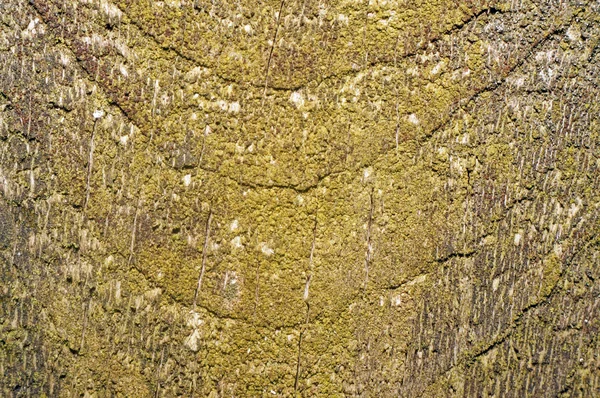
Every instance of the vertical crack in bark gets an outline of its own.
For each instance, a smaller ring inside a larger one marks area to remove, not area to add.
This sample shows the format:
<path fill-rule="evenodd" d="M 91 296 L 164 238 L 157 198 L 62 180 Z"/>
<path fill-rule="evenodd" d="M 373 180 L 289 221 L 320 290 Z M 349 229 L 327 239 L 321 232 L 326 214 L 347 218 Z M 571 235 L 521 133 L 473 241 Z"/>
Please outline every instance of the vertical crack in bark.
<path fill-rule="evenodd" d="M 369 21 L 369 5 L 370 1 L 366 0 L 365 2 L 366 4 L 366 8 L 364 14 L 365 19 L 364 22 L 362 40 L 363 38 L 363 49 L 365 53 L 364 66 L 360 69 L 364 69 L 367 67 L 368 63 L 368 57 L 369 53 L 367 43 L 367 33 Z"/>
<path fill-rule="evenodd" d="M 374 204 L 374 187 L 370 194 L 370 206 L 367 227 L 366 241 L 365 262 L 365 277 L 364 284 L 363 288 L 366 290 L 368 282 L 369 274 L 370 264 L 372 260 L 372 254 L 371 233 L 373 216 Z"/>
<path fill-rule="evenodd" d="M 295 379 L 294 384 L 294 391 L 297 391 L 298 387 L 299 378 L 301 365 L 301 351 L 303 338 L 305 330 L 301 330 L 299 337 L 298 345 L 298 349 L 297 362 Z M 307 310 L 306 309 L 306 314 L 305 323 L 303 329 L 306 329 L 307 324 L 308 326 L 310 311 L 310 305 L 308 301 L 305 301 Z"/>
<path fill-rule="evenodd" d="M 210 227 L 212 219 L 213 214 L 212 210 L 212 206 L 210 207 L 208 216 L 206 224 L 205 233 L 205 237 L 202 256 L 201 270 L 198 278 L 197 285 L 194 296 L 193 305 L 193 309 L 195 310 L 197 305 L 197 301 L 198 295 L 201 289 L 206 266 L 206 261 L 209 241 L 210 235 Z"/>
<path fill-rule="evenodd" d="M 95 147 L 94 146 L 94 141 L 98 119 L 99 118 L 95 118 L 92 130 L 90 141 L 90 146 L 88 158 L 88 163 L 86 181 L 86 193 L 84 201 L 83 210 L 83 214 L 85 218 L 86 211 L 89 200 L 90 194 L 90 183 L 93 166 L 93 156 Z"/>
<path fill-rule="evenodd" d="M 278 13 L 276 26 L 272 42 L 270 49 L 269 54 L 267 65 L 265 73 L 265 79 L 263 97 L 263 106 L 265 101 L 268 85 L 268 80 L 271 62 L 274 49 L 280 25 L 281 18 L 281 14 L 284 6 L 285 0 L 281 0 L 279 11 Z"/>

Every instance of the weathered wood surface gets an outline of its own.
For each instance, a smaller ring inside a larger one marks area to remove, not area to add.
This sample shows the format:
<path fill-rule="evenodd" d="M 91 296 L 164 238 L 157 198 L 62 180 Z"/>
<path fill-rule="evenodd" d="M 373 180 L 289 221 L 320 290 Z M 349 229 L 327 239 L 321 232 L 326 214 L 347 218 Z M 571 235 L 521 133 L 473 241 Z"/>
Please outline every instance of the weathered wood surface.
<path fill-rule="evenodd" d="M 0 396 L 242 397 L 247 396 L 599 397 L 600 212 L 600 50 L 600 5 L 597 1 L 305 0 L 249 1 L 215 0 L 0 0 Z"/>

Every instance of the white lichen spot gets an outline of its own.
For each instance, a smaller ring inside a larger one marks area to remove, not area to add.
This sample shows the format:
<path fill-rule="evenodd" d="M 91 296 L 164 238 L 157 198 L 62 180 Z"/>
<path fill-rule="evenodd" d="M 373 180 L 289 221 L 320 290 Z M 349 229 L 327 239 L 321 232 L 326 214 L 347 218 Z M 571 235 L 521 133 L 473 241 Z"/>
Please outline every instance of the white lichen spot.
<path fill-rule="evenodd" d="M 234 102 L 230 103 L 228 107 L 228 111 L 231 113 L 237 113 L 239 112 L 241 108 L 239 102 L 235 101 L 237 102 Z"/>
<path fill-rule="evenodd" d="M 39 22 L 39 18 L 34 18 L 36 19 L 31 20 L 28 25 L 27 29 L 30 31 L 34 31 L 35 27 Z"/>
<path fill-rule="evenodd" d="M 580 30 L 578 26 L 574 24 L 570 26 L 566 33 L 567 38 L 571 41 L 577 41 L 581 38 L 581 34 Z"/>
<path fill-rule="evenodd" d="M 308 301 L 310 289 L 311 275 L 309 275 L 306 281 L 303 294 L 303 299 L 304 301 Z"/>
<path fill-rule="evenodd" d="M 517 233 L 518 234 L 515 234 L 514 239 L 514 243 L 517 247 L 520 243 L 522 238 L 522 235 L 519 233 Z"/>
<path fill-rule="evenodd" d="M 553 252 L 556 256 L 561 257 L 563 253 L 562 245 L 560 244 L 555 244 L 553 248 Z"/>
<path fill-rule="evenodd" d="M 295 91 L 291 93 L 290 98 L 290 102 L 291 102 L 297 107 L 295 108 L 299 108 L 303 106 L 305 102 L 303 97 L 301 93 L 297 91 Z"/>
<path fill-rule="evenodd" d="M 448 159 L 448 149 L 445 147 L 438 147 L 437 150 L 438 159 L 442 160 L 444 161 Z"/>
<path fill-rule="evenodd" d="M 69 57 L 66 54 L 62 53 L 61 52 L 60 61 L 61 65 L 65 66 L 65 67 L 69 65 L 70 61 Z"/>
<path fill-rule="evenodd" d="M 572 203 L 568 211 L 568 217 L 571 218 L 575 216 L 580 209 L 583 203 L 584 202 L 580 199 L 582 198 L 577 197 L 576 200 L 577 203 Z"/>
<path fill-rule="evenodd" d="M 104 115 L 105 114 L 103 110 L 99 109 L 98 109 L 93 112 L 93 118 L 96 120 L 102 118 Z"/>
<path fill-rule="evenodd" d="M 493 281 L 492 282 L 492 288 L 494 292 L 498 289 L 500 281 L 500 279 L 498 276 L 496 279 L 495 277 Z"/>
<path fill-rule="evenodd" d="M 546 70 L 542 70 L 539 74 L 543 81 L 547 84 L 551 82 L 556 72 L 551 68 L 549 66 Z"/>
<path fill-rule="evenodd" d="M 326 6 L 323 4 L 319 4 L 319 9 L 318 14 L 320 19 L 324 18 L 327 14 L 328 11 Z"/>
<path fill-rule="evenodd" d="M 191 181 L 192 179 L 190 174 L 187 174 L 182 178 L 184 186 L 188 187 L 191 183 Z"/>
<path fill-rule="evenodd" d="M 193 311 L 193 310 L 189 312 L 187 319 L 187 326 L 196 329 L 201 326 L 204 322 L 201 318 L 199 314 L 195 311 Z"/>
<path fill-rule="evenodd" d="M 21 32 L 22 37 L 25 38 L 31 38 L 37 34 L 39 33 L 43 33 L 43 27 L 38 25 L 40 21 L 39 18 L 34 18 L 36 19 L 31 20 L 28 25 L 26 29 Z"/>
<path fill-rule="evenodd" d="M 274 250 L 267 245 L 267 244 L 263 242 L 263 243 L 260 244 L 260 249 L 262 253 L 266 256 L 270 256 L 274 254 Z"/>
<path fill-rule="evenodd" d="M 230 226 L 230 230 L 233 231 L 237 230 L 239 227 L 239 223 L 237 219 L 235 219 L 231 222 Z"/>
<path fill-rule="evenodd" d="M 406 71 L 407 74 L 415 77 L 419 75 L 418 67 L 416 66 L 412 66 L 414 67 L 407 68 Z"/>
<path fill-rule="evenodd" d="M 129 138 L 129 135 L 124 135 L 119 138 L 120 145 L 126 146 L 128 142 Z"/>
<path fill-rule="evenodd" d="M 131 59 L 133 58 L 135 54 L 127 45 L 122 39 L 113 39 L 110 43 L 115 49 L 119 54 L 127 59 Z"/>
<path fill-rule="evenodd" d="M 431 73 L 433 75 L 437 75 L 442 69 L 445 65 L 445 62 L 443 61 L 441 61 L 438 63 L 432 68 Z"/>
<path fill-rule="evenodd" d="M 515 77 L 509 76 L 506 80 L 508 83 L 516 88 L 520 88 L 524 86 L 525 82 L 525 77 L 523 76 L 513 76 Z"/>
<path fill-rule="evenodd" d="M 197 352 L 199 348 L 198 346 L 198 342 L 200 338 L 200 333 L 198 329 L 194 329 L 190 335 L 184 340 L 184 345 L 188 347 L 191 351 Z"/>
<path fill-rule="evenodd" d="M 368 181 L 372 178 L 373 173 L 373 169 L 372 167 L 368 167 L 363 170 L 363 179 L 362 177 L 363 182 L 367 182 Z"/>
<path fill-rule="evenodd" d="M 563 212 L 563 208 L 559 202 L 557 202 L 555 207 L 554 214 L 557 216 L 561 215 Z M 559 180 L 559 178 L 554 179 L 557 180 Z"/>
<path fill-rule="evenodd" d="M 467 145 L 469 143 L 470 139 L 470 137 L 468 133 L 466 133 L 461 136 L 463 137 L 460 137 L 459 142 L 464 145 Z"/>
<path fill-rule="evenodd" d="M 243 246 L 242 241 L 240 236 L 235 236 L 231 241 L 232 248 L 239 249 L 243 248 Z"/>
<path fill-rule="evenodd" d="M 401 305 L 402 302 L 401 297 L 400 295 L 395 295 L 391 300 L 391 304 L 396 307 Z"/>
<path fill-rule="evenodd" d="M 410 122 L 412 124 L 416 125 L 420 124 L 420 122 L 417 116 L 413 113 L 408 116 L 408 122 Z"/>
<path fill-rule="evenodd" d="M 120 281 L 116 281 L 115 286 L 115 300 L 118 301 L 121 299 L 121 283 Z"/>
<path fill-rule="evenodd" d="M 208 125 L 207 124 L 204 130 L 204 135 L 207 136 L 211 134 L 212 130 L 210 126 Z"/>
<path fill-rule="evenodd" d="M 126 65 L 121 64 L 119 68 L 120 72 L 124 77 L 128 77 L 128 72 L 125 66 Z"/>
<path fill-rule="evenodd" d="M 253 33 L 253 29 L 251 25 L 247 24 L 243 26 L 243 28 L 246 33 L 250 35 L 251 34 Z"/>
<path fill-rule="evenodd" d="M 226 101 L 222 100 L 220 100 L 216 102 L 217 106 L 223 111 L 226 111 L 228 109 L 228 105 Z"/>
<path fill-rule="evenodd" d="M 299 194 L 296 198 L 295 201 L 297 205 L 301 205 L 305 203 L 304 202 L 305 200 L 303 196 Z"/>
<path fill-rule="evenodd" d="M 555 54 L 555 50 L 551 50 L 547 51 L 540 51 L 536 53 L 535 58 L 537 62 L 542 63 L 550 63 L 554 60 Z"/>
<path fill-rule="evenodd" d="M 337 18 L 340 23 L 342 23 L 346 25 L 348 25 L 349 21 L 349 19 L 346 15 L 342 14 L 339 14 Z"/>
<path fill-rule="evenodd" d="M 107 1 L 101 1 L 101 6 L 102 10 L 107 17 L 111 20 L 116 19 L 120 20 L 122 17 L 122 13 L 120 9 L 116 6 L 112 4 Z"/>
<path fill-rule="evenodd" d="M 226 271 L 224 279 L 223 288 L 224 289 L 225 289 L 229 286 L 234 286 L 238 284 L 238 277 L 236 272 L 234 271 Z"/>

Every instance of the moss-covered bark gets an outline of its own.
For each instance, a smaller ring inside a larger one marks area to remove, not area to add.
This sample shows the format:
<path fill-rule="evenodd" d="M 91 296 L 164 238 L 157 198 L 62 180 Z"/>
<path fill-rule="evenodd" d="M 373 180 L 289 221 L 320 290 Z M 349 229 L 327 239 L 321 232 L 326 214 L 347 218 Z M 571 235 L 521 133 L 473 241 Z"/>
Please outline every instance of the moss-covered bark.
<path fill-rule="evenodd" d="M 215 1 L 0 0 L 0 363 L 2 396 L 210 396 L 432 396 L 596 396 L 600 395 L 599 299 L 600 95 L 600 7 L 596 1 L 559 1 L 341 0 Z"/>

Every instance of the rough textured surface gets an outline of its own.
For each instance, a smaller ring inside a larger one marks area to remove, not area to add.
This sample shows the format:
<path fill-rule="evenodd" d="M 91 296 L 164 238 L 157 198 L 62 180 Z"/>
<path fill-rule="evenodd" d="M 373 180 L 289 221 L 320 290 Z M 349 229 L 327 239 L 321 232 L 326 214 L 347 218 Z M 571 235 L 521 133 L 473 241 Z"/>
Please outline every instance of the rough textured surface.
<path fill-rule="evenodd" d="M 465 396 L 600 396 L 600 219 L 600 50 L 600 5 L 597 1 L 315 0 L 248 1 L 218 0 L 0 0 L 0 371 L 0 396 L 174 397 L 287 396 Z"/>

